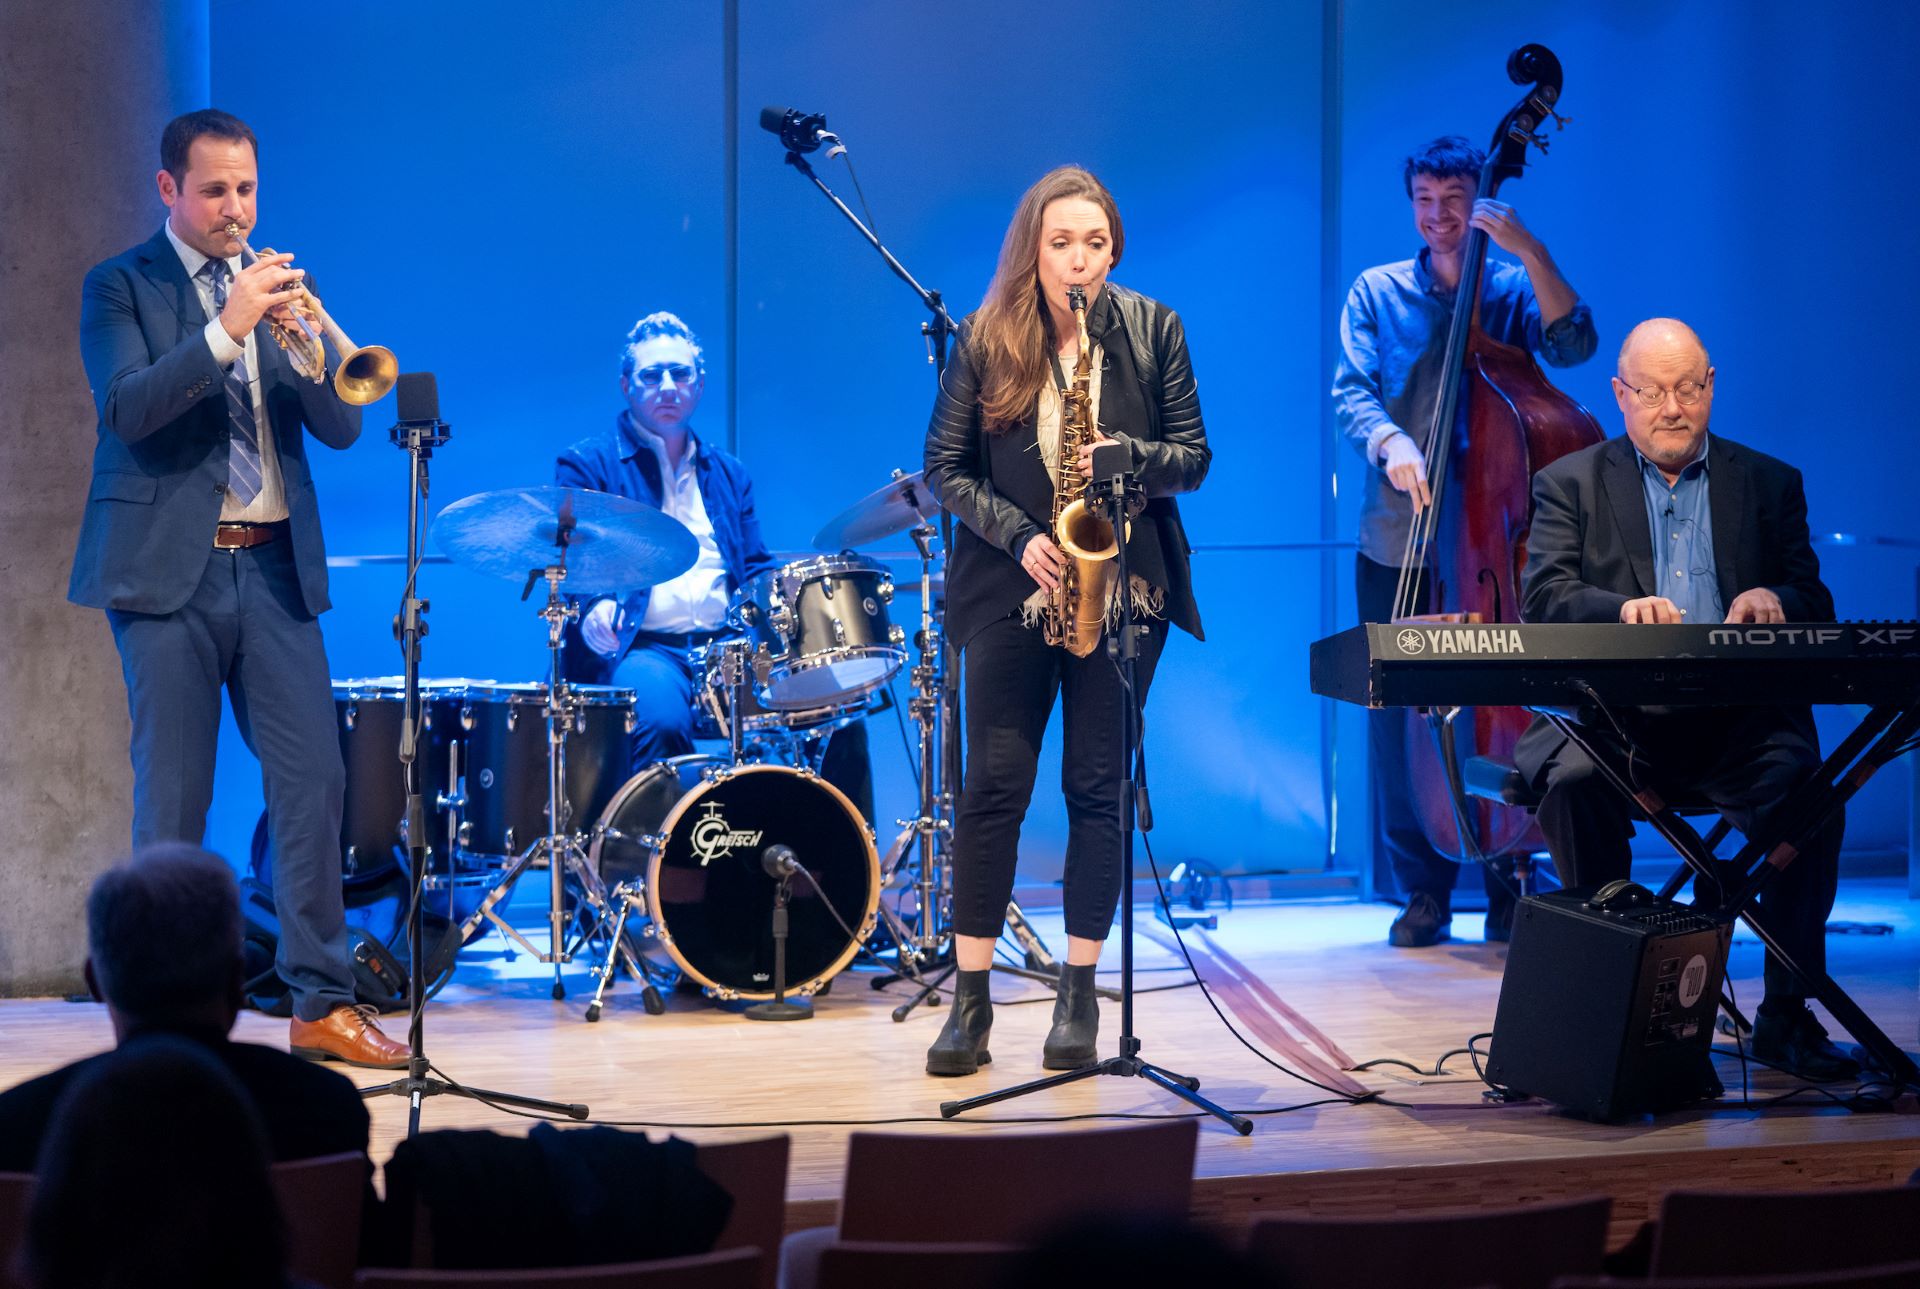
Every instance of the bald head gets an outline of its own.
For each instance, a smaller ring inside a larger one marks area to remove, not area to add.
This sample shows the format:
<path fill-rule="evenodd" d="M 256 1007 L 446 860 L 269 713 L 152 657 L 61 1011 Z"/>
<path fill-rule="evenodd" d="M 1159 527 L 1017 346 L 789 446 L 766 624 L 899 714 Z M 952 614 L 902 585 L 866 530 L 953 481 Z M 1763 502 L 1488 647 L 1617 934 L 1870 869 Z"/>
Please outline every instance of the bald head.
<path fill-rule="evenodd" d="M 1703 451 L 1713 398 L 1713 371 L 1705 348 L 1692 328 L 1673 318 L 1654 318 L 1640 323 L 1627 335 L 1618 357 L 1618 374 L 1612 383 L 1628 437 L 1642 456 L 1660 469 L 1670 482 Z"/>
<path fill-rule="evenodd" d="M 1697 334 L 1685 323 L 1673 318 L 1654 318 L 1641 322 L 1629 332 L 1621 347 L 1617 362 L 1617 370 L 1624 377 L 1631 379 L 1629 374 L 1636 369 L 1639 360 L 1651 359 L 1658 355 L 1663 366 L 1676 362 L 1684 366 L 1696 366 L 1703 371 L 1711 366 L 1708 354 Z"/>

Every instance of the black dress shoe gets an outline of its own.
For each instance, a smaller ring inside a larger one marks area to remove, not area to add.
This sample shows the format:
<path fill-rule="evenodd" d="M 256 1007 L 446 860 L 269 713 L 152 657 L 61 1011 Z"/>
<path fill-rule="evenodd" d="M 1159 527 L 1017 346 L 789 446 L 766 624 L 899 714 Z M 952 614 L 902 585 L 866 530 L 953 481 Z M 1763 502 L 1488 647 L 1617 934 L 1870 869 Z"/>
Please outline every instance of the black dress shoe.
<path fill-rule="evenodd" d="M 1844 1053 L 1830 1040 L 1826 1031 L 1802 1000 L 1790 999 L 1778 1003 L 1764 1002 L 1754 1022 L 1749 1051 L 1753 1057 L 1809 1082 L 1824 1083 L 1859 1078 L 1860 1064 Z"/>
<path fill-rule="evenodd" d="M 1439 898 L 1427 892 L 1415 892 L 1409 898 L 1406 906 L 1390 927 L 1388 942 L 1393 947 L 1429 947 L 1450 939 L 1451 914 Z"/>

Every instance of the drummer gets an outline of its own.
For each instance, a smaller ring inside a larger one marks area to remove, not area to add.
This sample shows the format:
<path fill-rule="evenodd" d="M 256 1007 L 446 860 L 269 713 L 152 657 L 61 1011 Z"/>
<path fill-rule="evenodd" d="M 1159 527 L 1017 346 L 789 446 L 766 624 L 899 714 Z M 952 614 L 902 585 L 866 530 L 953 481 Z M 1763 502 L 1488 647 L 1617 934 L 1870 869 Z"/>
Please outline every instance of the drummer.
<path fill-rule="evenodd" d="M 644 316 L 631 328 L 622 347 L 620 386 L 625 405 L 610 428 L 566 448 L 556 461 L 555 482 L 646 501 L 685 525 L 696 537 L 700 551 L 693 567 L 673 579 L 618 599 L 606 596 L 583 604 L 577 626 L 569 626 L 564 662 L 569 681 L 607 684 L 632 689 L 637 697 L 632 770 L 693 751 L 693 677 L 688 652 L 726 634 L 725 615 L 732 596 L 746 581 L 777 566 L 760 532 L 749 475 L 737 457 L 703 440 L 691 424 L 704 392 L 704 356 L 699 341 L 678 315 L 662 311 Z M 836 735 L 828 747 L 824 773 L 872 818 L 865 726 L 857 722 Z"/>

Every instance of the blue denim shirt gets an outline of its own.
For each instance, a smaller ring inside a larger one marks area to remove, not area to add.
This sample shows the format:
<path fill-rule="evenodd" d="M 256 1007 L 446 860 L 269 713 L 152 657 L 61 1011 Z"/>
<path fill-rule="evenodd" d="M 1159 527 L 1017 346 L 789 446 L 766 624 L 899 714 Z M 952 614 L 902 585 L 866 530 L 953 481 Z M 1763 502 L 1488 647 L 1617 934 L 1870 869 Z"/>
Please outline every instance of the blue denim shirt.
<path fill-rule="evenodd" d="M 1658 467 L 1636 452 L 1643 483 L 1652 539 L 1657 592 L 1683 611 L 1688 624 L 1717 624 L 1725 621 L 1726 611 L 1721 599 L 1713 540 L 1706 436 L 1703 436 L 1699 457 L 1683 469 L 1671 487 Z"/>
<path fill-rule="evenodd" d="M 1360 552 L 1379 563 L 1398 567 L 1403 557 L 1412 512 L 1408 497 L 1393 488 L 1379 462 L 1381 445 L 1392 433 L 1404 431 L 1425 449 L 1440 391 L 1440 374 L 1456 293 L 1440 288 L 1428 268 L 1428 251 L 1423 248 L 1415 258 L 1363 271 L 1351 288 L 1340 321 L 1340 355 L 1332 390 L 1337 428 L 1370 466 L 1362 488 L 1359 540 Z M 1484 276 L 1480 323 L 1491 338 L 1532 351 L 1549 365 L 1566 368 L 1590 359 L 1598 344 L 1590 308 L 1579 300 L 1568 315 L 1543 329 L 1538 304 L 1522 265 L 1488 259 Z"/>

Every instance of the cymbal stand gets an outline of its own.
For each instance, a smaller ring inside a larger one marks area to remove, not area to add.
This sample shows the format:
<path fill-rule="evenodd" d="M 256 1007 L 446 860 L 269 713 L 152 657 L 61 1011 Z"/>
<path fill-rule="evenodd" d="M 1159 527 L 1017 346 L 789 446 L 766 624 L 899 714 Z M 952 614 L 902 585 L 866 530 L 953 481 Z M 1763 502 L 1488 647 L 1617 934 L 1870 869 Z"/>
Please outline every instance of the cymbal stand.
<path fill-rule="evenodd" d="M 578 607 L 565 601 L 559 590 L 567 575 L 564 562 L 529 571 L 522 599 L 526 599 L 540 580 L 547 582 L 547 602 L 536 614 L 548 623 L 550 666 L 546 701 L 543 710 L 548 739 L 548 834 L 533 841 L 500 877 L 461 929 L 465 937 L 487 920 L 539 961 L 554 966 L 552 997 L 557 1001 L 567 996 L 560 969 L 572 959 L 574 952 L 613 912 L 605 888 L 574 831 L 565 792 L 566 738 L 577 713 L 572 693 L 561 672 L 561 647 L 566 622 L 578 615 Z M 546 859 L 550 883 L 548 952 L 543 953 L 494 910 L 537 857 Z M 565 888 L 570 880 L 595 916 L 594 925 L 575 942 L 568 943 Z"/>

